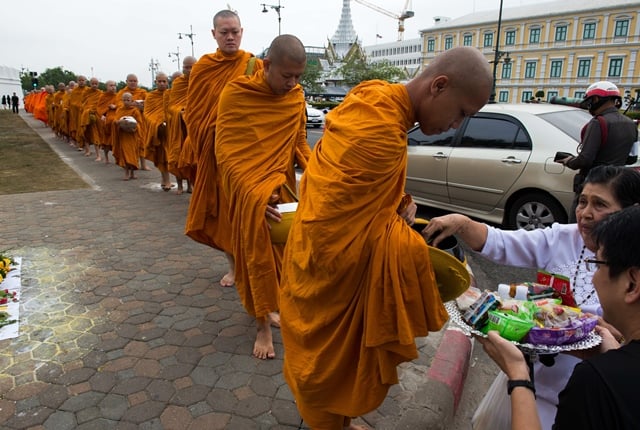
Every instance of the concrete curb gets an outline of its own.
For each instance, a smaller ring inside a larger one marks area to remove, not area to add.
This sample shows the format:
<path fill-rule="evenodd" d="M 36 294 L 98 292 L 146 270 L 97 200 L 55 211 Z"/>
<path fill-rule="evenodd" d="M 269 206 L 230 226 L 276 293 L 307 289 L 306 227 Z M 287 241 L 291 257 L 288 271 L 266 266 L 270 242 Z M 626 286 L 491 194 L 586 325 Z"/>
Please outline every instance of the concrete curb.
<path fill-rule="evenodd" d="M 466 336 L 459 328 L 447 328 L 443 335 L 431 364 L 426 374 L 425 382 L 415 393 L 412 404 L 403 414 L 394 429 L 416 429 L 445 430 L 450 428 L 463 391 L 469 365 L 473 344 L 473 340 Z"/>

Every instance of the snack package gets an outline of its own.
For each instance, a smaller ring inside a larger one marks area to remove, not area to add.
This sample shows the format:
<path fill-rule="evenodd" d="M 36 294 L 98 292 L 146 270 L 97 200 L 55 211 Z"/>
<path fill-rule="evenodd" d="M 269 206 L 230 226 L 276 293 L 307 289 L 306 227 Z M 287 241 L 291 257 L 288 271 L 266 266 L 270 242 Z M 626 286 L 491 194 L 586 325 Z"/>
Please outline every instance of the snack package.
<path fill-rule="evenodd" d="M 556 296 L 560 297 L 564 305 L 573 307 L 577 306 L 575 299 L 572 292 L 569 278 L 563 275 L 555 274 L 541 270 L 537 271 L 537 283 L 549 286 L 555 291 Z"/>
<path fill-rule="evenodd" d="M 479 299 L 482 293 L 478 288 L 472 286 L 468 288 L 465 292 L 456 299 L 456 304 L 459 310 L 463 312 L 469 309 L 472 305 L 475 302 Z"/>
<path fill-rule="evenodd" d="M 488 312 L 497 307 L 499 303 L 495 295 L 491 292 L 485 290 L 478 299 L 467 310 L 463 315 L 463 320 L 476 329 L 481 330 L 486 325 L 488 318 Z"/>
<path fill-rule="evenodd" d="M 497 330 L 503 338 L 514 341 L 520 341 L 533 328 L 535 324 L 531 319 L 527 320 L 503 311 L 490 311 L 488 317 L 488 323 L 483 331 L 485 333 L 491 330 Z"/>

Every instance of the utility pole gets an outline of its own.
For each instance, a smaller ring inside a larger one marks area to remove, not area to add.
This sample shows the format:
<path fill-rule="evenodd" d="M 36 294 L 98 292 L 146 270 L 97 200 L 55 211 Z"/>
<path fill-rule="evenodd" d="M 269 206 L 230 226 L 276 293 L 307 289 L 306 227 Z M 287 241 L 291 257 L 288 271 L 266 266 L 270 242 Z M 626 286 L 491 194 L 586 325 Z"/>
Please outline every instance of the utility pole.
<path fill-rule="evenodd" d="M 177 62 L 179 71 L 181 70 L 180 57 L 180 52 L 179 47 L 178 45 L 176 52 L 169 52 L 169 58 L 174 57 L 175 55 L 176 59 L 172 59 L 173 62 Z"/>
<path fill-rule="evenodd" d="M 192 25 L 190 25 L 190 32 L 188 33 L 178 33 L 178 39 L 183 39 L 183 36 L 187 37 L 190 39 L 191 45 L 191 55 L 194 56 L 194 43 L 193 39 L 195 35 L 193 32 L 192 27 Z"/>
<path fill-rule="evenodd" d="M 152 83 L 152 87 L 155 87 L 155 79 L 156 73 L 159 69 L 159 63 L 157 59 L 155 61 L 152 57 L 149 64 L 149 70 L 151 71 Z"/>

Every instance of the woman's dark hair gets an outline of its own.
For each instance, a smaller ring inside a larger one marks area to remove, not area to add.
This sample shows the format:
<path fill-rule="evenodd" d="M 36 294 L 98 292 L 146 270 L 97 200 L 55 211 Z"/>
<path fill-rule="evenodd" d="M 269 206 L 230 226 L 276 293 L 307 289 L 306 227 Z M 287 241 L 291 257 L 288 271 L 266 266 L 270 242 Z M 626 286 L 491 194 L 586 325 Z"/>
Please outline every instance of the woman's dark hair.
<path fill-rule="evenodd" d="M 601 250 L 602 258 L 607 262 L 610 277 L 612 278 L 617 276 L 630 267 L 640 267 L 640 242 L 636 239 L 640 237 L 640 205 L 632 205 L 608 216 L 598 223 L 593 232 L 592 237 L 594 238 L 597 248 Z"/>
<path fill-rule="evenodd" d="M 584 183 L 610 185 L 613 193 L 617 201 L 623 208 L 640 203 L 640 172 L 628 167 L 605 165 L 601 165 L 593 168 L 589 171 Z"/>

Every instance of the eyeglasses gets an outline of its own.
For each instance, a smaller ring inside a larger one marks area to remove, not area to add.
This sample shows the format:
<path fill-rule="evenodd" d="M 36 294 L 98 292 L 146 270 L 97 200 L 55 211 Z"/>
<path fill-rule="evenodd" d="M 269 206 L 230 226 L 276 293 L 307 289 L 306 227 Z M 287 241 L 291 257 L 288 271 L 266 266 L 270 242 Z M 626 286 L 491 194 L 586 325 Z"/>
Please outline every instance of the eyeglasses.
<path fill-rule="evenodd" d="M 600 265 L 606 265 L 610 264 L 606 261 L 594 259 L 585 259 L 584 261 L 586 269 L 586 270 L 590 272 L 595 271 L 599 269 Z"/>

